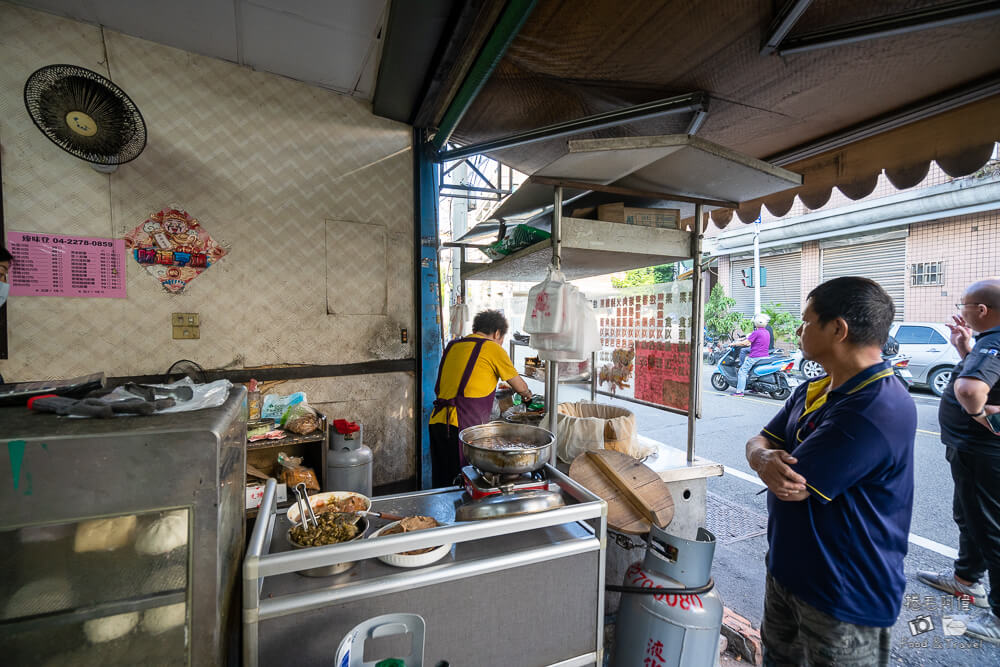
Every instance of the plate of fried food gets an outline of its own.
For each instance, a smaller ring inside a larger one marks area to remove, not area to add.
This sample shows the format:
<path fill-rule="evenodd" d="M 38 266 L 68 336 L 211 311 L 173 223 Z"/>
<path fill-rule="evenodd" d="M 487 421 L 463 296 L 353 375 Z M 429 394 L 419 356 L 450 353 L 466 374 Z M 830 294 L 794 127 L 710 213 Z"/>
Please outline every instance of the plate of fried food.
<path fill-rule="evenodd" d="M 393 566 L 407 568 L 425 566 L 440 560 L 450 552 L 453 543 L 449 543 L 438 546 L 431 547 L 399 553 L 383 555 L 378 557 L 383 562 Z M 434 528 L 440 525 L 433 517 L 421 516 L 409 516 L 401 520 L 390 523 L 369 535 L 369 539 L 385 536 Z"/>

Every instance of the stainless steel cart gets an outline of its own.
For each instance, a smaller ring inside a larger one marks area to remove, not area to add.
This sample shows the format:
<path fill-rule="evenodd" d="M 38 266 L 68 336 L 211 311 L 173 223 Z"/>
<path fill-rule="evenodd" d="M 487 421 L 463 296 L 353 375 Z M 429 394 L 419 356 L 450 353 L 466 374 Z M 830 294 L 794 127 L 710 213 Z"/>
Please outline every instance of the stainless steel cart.
<path fill-rule="evenodd" d="M 6 665 L 223 665 L 239 651 L 226 651 L 238 636 L 237 581 L 244 536 L 245 421 L 243 412 L 244 388 L 234 387 L 222 407 L 185 413 L 111 419 L 76 419 L 32 412 L 23 407 L 0 409 L 0 440 L 8 449 L 0 459 L 0 572 L 0 640 Z"/>
<path fill-rule="evenodd" d="M 606 535 L 606 503 L 550 466 L 545 468 L 549 480 L 559 487 L 567 506 L 538 513 L 483 521 L 454 523 L 455 509 L 464 493 L 456 487 L 374 498 L 373 509 L 397 514 L 433 516 L 443 526 L 429 530 L 290 552 L 285 535 L 290 525 L 284 514 L 277 513 L 274 481 L 269 481 L 244 562 L 244 664 L 248 667 L 285 663 L 303 666 L 333 664 L 341 640 L 358 624 L 372 617 L 397 612 L 420 614 L 426 623 L 424 665 L 532 666 L 601 664 L 603 652 L 603 607 Z M 401 569 L 380 562 L 378 556 L 451 543 L 455 545 L 445 559 L 424 567 Z M 296 571 L 359 560 L 354 569 L 333 577 L 316 578 L 297 575 Z"/>

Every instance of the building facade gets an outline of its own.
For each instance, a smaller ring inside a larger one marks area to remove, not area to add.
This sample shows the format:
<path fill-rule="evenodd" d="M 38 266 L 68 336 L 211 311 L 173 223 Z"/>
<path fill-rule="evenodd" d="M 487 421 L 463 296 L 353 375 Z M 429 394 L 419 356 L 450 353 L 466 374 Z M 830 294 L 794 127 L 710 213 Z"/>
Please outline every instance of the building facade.
<path fill-rule="evenodd" d="M 847 275 L 863 275 L 878 281 L 895 300 L 898 321 L 947 321 L 966 286 L 984 277 L 1000 275 L 1000 161 L 994 160 L 974 175 L 952 180 L 933 164 L 923 183 L 906 191 L 897 191 L 886 181 L 867 198 L 853 203 L 837 193 L 824 208 L 806 213 L 802 206 L 792 215 L 759 223 L 760 265 L 766 269 L 766 285 L 761 287 L 761 304 L 781 304 L 782 310 L 798 315 L 810 290 L 825 280 Z M 707 232 L 709 254 L 717 259 L 718 282 L 737 303 L 736 309 L 748 315 L 753 313 L 754 289 L 743 285 L 743 269 L 753 269 L 753 225 L 731 226 L 723 231 L 711 226 Z"/>

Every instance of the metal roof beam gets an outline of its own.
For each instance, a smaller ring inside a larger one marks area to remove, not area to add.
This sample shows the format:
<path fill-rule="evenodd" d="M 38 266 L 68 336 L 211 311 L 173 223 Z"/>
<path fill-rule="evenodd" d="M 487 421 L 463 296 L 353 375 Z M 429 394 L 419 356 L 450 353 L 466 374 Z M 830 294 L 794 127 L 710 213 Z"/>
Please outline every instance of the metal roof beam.
<path fill-rule="evenodd" d="M 904 13 L 857 22 L 820 30 L 787 39 L 777 47 L 777 53 L 782 56 L 859 42 L 894 35 L 905 34 L 928 29 L 981 19 L 1000 15 L 1000 0 L 966 0 Z"/>
<path fill-rule="evenodd" d="M 770 55 L 777 52 L 782 42 L 811 3 L 813 0 L 790 0 L 774 18 L 760 51 L 760 55 Z"/>

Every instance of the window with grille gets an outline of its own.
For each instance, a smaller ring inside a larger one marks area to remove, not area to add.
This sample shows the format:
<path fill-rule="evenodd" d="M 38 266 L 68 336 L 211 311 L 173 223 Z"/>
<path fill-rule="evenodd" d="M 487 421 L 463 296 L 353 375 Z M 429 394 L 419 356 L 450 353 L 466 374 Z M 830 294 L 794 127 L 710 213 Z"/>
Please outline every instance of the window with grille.
<path fill-rule="evenodd" d="M 911 265 L 911 286 L 934 285 L 940 285 L 944 284 L 943 277 L 943 262 L 930 262 L 926 263 L 917 263 Z"/>

